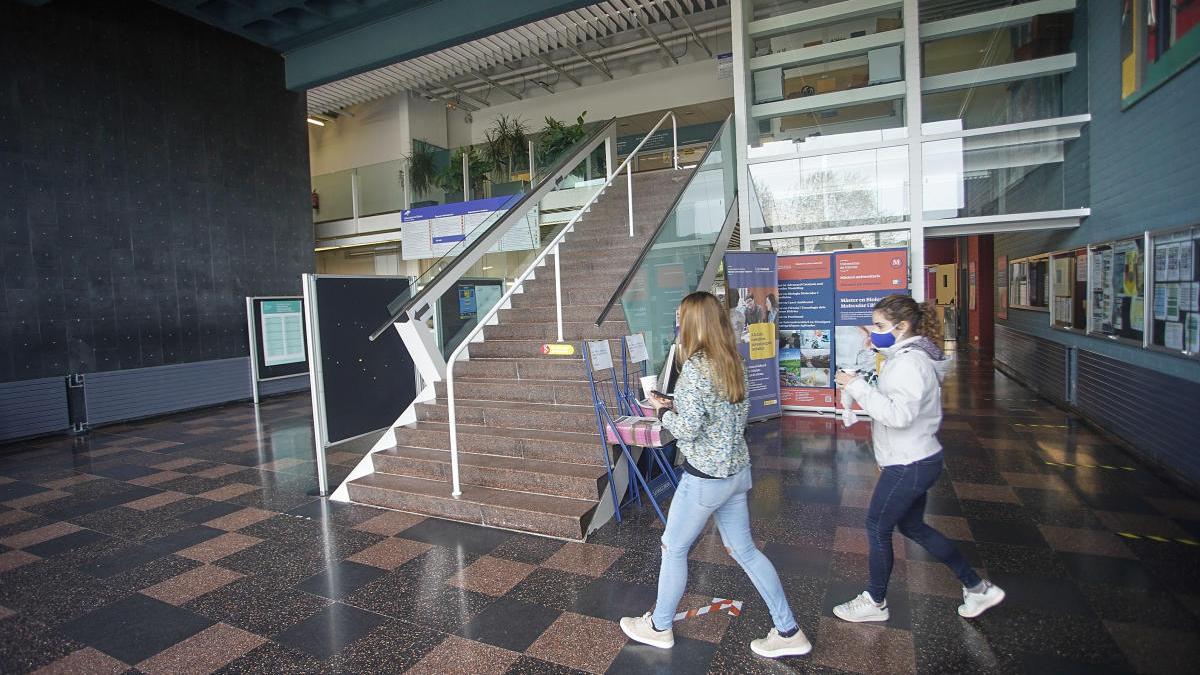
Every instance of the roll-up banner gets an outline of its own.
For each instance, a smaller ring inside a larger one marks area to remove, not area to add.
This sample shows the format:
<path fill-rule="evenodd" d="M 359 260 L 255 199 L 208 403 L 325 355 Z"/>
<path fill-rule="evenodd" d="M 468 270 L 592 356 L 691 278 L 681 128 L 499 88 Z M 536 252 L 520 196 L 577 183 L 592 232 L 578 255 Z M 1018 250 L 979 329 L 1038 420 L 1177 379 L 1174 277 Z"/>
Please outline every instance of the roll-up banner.
<path fill-rule="evenodd" d="M 778 258 L 779 306 L 779 373 L 781 402 L 784 408 L 808 410 L 834 410 L 838 402 L 833 372 L 838 368 L 853 368 L 863 371 L 875 371 L 878 366 L 877 354 L 870 348 L 868 332 L 874 304 L 887 295 L 908 292 L 908 252 L 905 247 L 782 256 Z"/>
<path fill-rule="evenodd" d="M 727 252 L 724 257 L 726 284 L 726 302 L 740 352 L 745 360 L 748 370 L 750 407 L 749 420 L 758 420 L 781 415 L 776 333 L 776 323 L 779 312 L 779 296 L 776 253 L 772 252 Z"/>

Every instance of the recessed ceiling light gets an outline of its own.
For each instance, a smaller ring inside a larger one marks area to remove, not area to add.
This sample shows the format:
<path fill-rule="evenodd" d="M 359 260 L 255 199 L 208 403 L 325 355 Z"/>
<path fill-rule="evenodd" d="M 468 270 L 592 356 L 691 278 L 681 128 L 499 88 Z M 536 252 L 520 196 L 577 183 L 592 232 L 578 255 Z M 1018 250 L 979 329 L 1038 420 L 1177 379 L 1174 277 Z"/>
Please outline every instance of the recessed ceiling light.
<path fill-rule="evenodd" d="M 318 119 L 312 117 L 308 117 L 306 121 L 311 125 L 323 127 L 325 124 L 324 122 Z"/>

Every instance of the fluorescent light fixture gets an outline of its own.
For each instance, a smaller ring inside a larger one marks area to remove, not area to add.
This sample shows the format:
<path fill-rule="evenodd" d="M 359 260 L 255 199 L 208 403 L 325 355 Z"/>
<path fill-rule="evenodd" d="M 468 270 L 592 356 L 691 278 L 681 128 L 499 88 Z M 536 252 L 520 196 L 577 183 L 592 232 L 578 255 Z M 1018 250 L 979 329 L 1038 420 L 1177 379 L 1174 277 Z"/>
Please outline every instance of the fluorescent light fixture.
<path fill-rule="evenodd" d="M 307 117 L 307 122 L 312 125 L 321 127 L 325 126 L 325 122 L 322 121 L 313 117 Z"/>
<path fill-rule="evenodd" d="M 484 271 L 493 269 L 493 266 L 486 266 L 482 267 L 483 272 Z"/>

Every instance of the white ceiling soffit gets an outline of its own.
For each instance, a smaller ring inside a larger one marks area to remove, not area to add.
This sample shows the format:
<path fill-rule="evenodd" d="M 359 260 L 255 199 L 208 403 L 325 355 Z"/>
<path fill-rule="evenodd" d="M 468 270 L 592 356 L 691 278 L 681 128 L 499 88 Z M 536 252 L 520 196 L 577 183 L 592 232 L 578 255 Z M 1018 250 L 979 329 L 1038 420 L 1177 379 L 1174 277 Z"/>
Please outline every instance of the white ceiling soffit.
<path fill-rule="evenodd" d="M 409 90 L 434 98 L 450 100 L 469 110 L 479 108 L 486 100 L 495 105 L 522 96 L 526 79 L 531 86 L 545 86 L 546 78 L 562 84 L 573 80 L 571 70 L 591 69 L 608 74 L 602 56 L 606 39 L 624 35 L 645 40 L 658 49 L 655 39 L 675 39 L 674 48 L 678 49 L 679 41 L 705 32 L 700 22 L 710 23 L 722 18 L 728 31 L 728 0 L 609 0 L 602 2 L 310 89 L 307 93 L 308 114 L 329 114 L 349 106 Z M 559 68 L 568 71 L 566 76 L 558 80 Z M 618 50 L 610 56 L 621 59 L 625 54 Z M 605 43 L 585 45 L 600 40 Z"/>

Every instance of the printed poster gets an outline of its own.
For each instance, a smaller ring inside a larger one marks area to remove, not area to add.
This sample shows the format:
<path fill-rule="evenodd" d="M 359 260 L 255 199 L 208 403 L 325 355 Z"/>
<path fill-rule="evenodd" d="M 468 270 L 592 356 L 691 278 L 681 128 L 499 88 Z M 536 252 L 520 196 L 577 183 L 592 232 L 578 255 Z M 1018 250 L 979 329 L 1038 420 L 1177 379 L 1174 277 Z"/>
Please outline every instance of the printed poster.
<path fill-rule="evenodd" d="M 837 368 L 853 368 L 865 372 L 874 371 L 878 364 L 877 356 L 868 343 L 873 306 L 886 295 L 908 292 L 908 254 L 905 248 L 782 256 L 779 260 L 780 320 L 779 325 L 781 401 L 789 408 L 834 409 L 839 404 L 833 376 Z"/>
<path fill-rule="evenodd" d="M 302 362 L 307 358 L 303 333 L 302 300 L 262 300 L 261 305 L 261 331 L 263 347 L 263 366 L 268 366 Z"/>
<path fill-rule="evenodd" d="M 771 252 L 727 252 L 724 257 L 726 284 L 726 302 L 739 350 L 746 361 L 749 381 L 750 421 L 781 415 L 778 356 L 776 346 L 777 322 L 779 318 L 780 308 L 776 253 Z"/>

